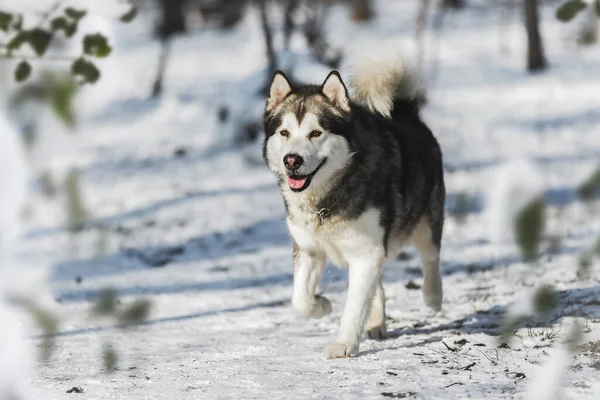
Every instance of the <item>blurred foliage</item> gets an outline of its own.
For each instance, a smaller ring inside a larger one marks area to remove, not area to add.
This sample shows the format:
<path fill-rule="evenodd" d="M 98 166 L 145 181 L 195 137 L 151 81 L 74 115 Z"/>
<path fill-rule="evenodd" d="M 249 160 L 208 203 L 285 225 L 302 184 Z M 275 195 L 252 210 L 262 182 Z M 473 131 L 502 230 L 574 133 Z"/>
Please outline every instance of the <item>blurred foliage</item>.
<path fill-rule="evenodd" d="M 598 168 L 587 180 L 577 187 L 576 191 L 578 195 L 582 200 L 586 201 L 590 201 L 594 199 L 600 192 L 600 168 Z"/>
<path fill-rule="evenodd" d="M 571 327 L 566 338 L 566 343 L 567 348 L 570 353 L 574 353 L 577 351 L 577 347 L 581 344 L 581 341 L 583 337 L 584 331 L 583 327 L 576 321 Z"/>
<path fill-rule="evenodd" d="M 454 202 L 452 207 L 448 213 L 456 219 L 457 223 L 461 224 L 465 222 L 468 214 L 472 207 L 475 200 L 472 196 L 465 192 L 460 192 L 456 194 Z"/>
<path fill-rule="evenodd" d="M 68 229 L 72 232 L 76 232 L 82 229 L 87 218 L 87 212 L 85 209 L 81 193 L 79 178 L 79 173 L 72 168 L 67 175 L 65 183 L 66 201 L 68 224 Z"/>
<path fill-rule="evenodd" d="M 112 49 L 108 42 L 107 38 L 100 34 L 91 34 L 85 36 L 83 40 L 83 48 L 85 54 L 94 56 L 98 58 L 102 58 L 106 57 L 111 53 Z"/>
<path fill-rule="evenodd" d="M 92 309 L 92 314 L 100 316 L 112 315 L 112 314 L 116 313 L 117 309 L 118 300 L 117 295 L 117 291 L 111 288 L 107 288 L 102 290 Z"/>
<path fill-rule="evenodd" d="M 44 332 L 44 336 L 41 347 L 41 356 L 42 360 L 47 361 L 51 356 L 55 346 L 54 338 L 58 330 L 59 324 L 57 319 L 48 311 L 34 304 L 30 304 L 28 308 L 36 323 Z"/>
<path fill-rule="evenodd" d="M 501 344 L 503 343 L 510 344 L 512 338 L 516 332 L 521 326 L 526 319 L 524 316 L 513 317 L 509 317 L 505 316 L 501 327 L 500 334 L 497 338 L 498 343 Z"/>
<path fill-rule="evenodd" d="M 535 312 L 539 314 L 544 314 L 549 312 L 555 308 L 556 306 L 555 291 L 553 287 L 549 285 L 543 285 L 536 290 L 533 299 L 533 303 Z"/>
<path fill-rule="evenodd" d="M 103 257 L 107 254 L 108 250 L 109 242 L 109 229 L 107 225 L 103 223 L 99 223 L 97 226 L 97 239 L 95 245 L 95 254 L 97 258 Z"/>
<path fill-rule="evenodd" d="M 578 263 L 577 277 L 581 279 L 589 279 L 591 276 L 591 271 L 593 263 L 593 253 L 589 252 L 584 252 L 579 256 Z"/>
<path fill-rule="evenodd" d="M 102 316 L 114 319 L 119 328 L 124 329 L 135 327 L 145 322 L 148 318 L 151 312 L 152 304 L 149 300 L 143 299 L 137 299 L 121 309 L 117 291 L 112 288 L 108 288 L 101 291 L 91 310 L 92 316 Z M 102 353 L 103 364 L 107 373 L 113 372 L 116 368 L 119 359 L 118 353 L 112 343 L 106 342 L 103 346 Z"/>
<path fill-rule="evenodd" d="M 40 174 L 39 179 L 42 193 L 48 197 L 52 197 L 56 195 L 58 189 L 55 181 L 51 173 L 47 170 L 43 170 Z"/>
<path fill-rule="evenodd" d="M 84 82 L 95 83 L 99 79 L 101 74 L 99 69 L 95 65 L 95 64 L 87 60 L 83 57 L 79 57 L 81 58 L 76 59 L 71 66 L 71 72 L 75 77 L 79 77 L 83 80 L 79 82 Z"/>
<path fill-rule="evenodd" d="M 523 208 L 515 222 L 516 241 L 525 260 L 531 261 L 537 258 L 538 250 L 545 224 L 545 205 L 543 199 L 539 198 L 533 201 Z M 531 299 L 533 311 L 514 315 L 507 314 L 504 318 L 499 337 L 500 343 L 509 343 L 512 337 L 521 326 L 533 318 L 538 317 L 548 317 L 552 311 L 558 306 L 555 289 L 550 285 L 542 285 L 535 290 Z M 580 254 L 578 261 L 577 278 L 582 279 L 589 279 L 592 275 L 591 271 L 595 256 L 600 257 L 600 235 L 591 249 L 586 250 Z M 576 192 L 583 201 L 592 201 L 600 192 L 600 167 L 591 176 L 578 186 Z M 582 327 L 575 323 L 570 330 L 565 343 L 569 351 L 573 352 L 574 348 L 579 342 L 583 333 Z M 552 250 L 560 247 L 560 238 L 556 236 L 550 236 L 550 246 Z"/>
<path fill-rule="evenodd" d="M 557 19 L 563 22 L 568 22 L 572 20 L 582 11 L 588 7 L 588 3 L 582 0 L 569 0 L 561 5 L 557 10 L 555 15 Z M 593 0 L 593 5 L 591 5 L 595 10 L 597 15 L 600 16 L 600 0 Z"/>
<path fill-rule="evenodd" d="M 15 79 L 17 82 L 21 82 L 27 79 L 31 74 L 32 68 L 30 64 L 26 61 L 24 60 L 19 63 L 15 69 Z"/>
<path fill-rule="evenodd" d="M 32 72 L 31 60 L 48 58 L 46 55 L 54 37 L 61 32 L 67 40 L 73 38 L 80 22 L 88 14 L 87 10 L 68 7 L 61 11 L 56 4 L 47 13 L 43 13 L 40 21 L 37 26 L 31 29 L 23 29 L 23 15 L 0 10 L 0 30 L 4 31 L 8 37 L 7 43 L 0 43 L 0 59 L 14 59 L 21 60 L 17 65 L 14 73 L 16 82 L 22 82 L 29 78 Z M 82 43 L 82 55 L 74 58 L 53 56 L 52 59 L 58 58 L 72 61 L 70 70 L 80 84 L 89 83 L 94 83 L 100 78 L 100 72 L 91 60 L 85 57 L 105 58 L 110 54 L 112 49 L 104 35 L 98 33 L 84 36 Z M 137 9 L 133 6 L 129 11 L 120 17 L 121 21 L 126 23 L 132 21 L 137 14 Z M 28 45 L 36 56 L 31 58 L 23 46 Z"/>
<path fill-rule="evenodd" d="M 525 314 L 518 314 L 513 315 L 509 314 L 505 315 L 501 328 L 499 338 L 498 336 L 499 343 L 510 343 L 511 339 L 514 335 L 516 331 L 526 323 L 535 317 L 546 317 L 557 307 L 555 289 L 550 285 L 542 285 L 536 289 L 531 299 L 533 311 L 533 315 Z"/>
<path fill-rule="evenodd" d="M 138 299 L 131 304 L 117 315 L 119 322 L 123 325 L 127 326 L 131 326 L 138 325 L 144 322 L 148 317 L 150 313 L 151 307 L 151 301 L 143 299 Z"/>
<path fill-rule="evenodd" d="M 55 347 L 55 343 L 54 339 L 59 329 L 59 321 L 52 313 L 39 305 L 29 298 L 23 297 L 17 297 L 12 299 L 17 304 L 21 306 L 33 319 L 35 323 L 43 332 L 43 337 L 40 349 L 40 357 L 42 361 L 46 361 L 50 358 Z"/>
<path fill-rule="evenodd" d="M 74 78 L 70 74 L 46 71 L 41 74 L 40 78 L 22 85 L 12 96 L 10 100 L 10 107 L 12 111 L 16 111 L 29 103 L 48 103 L 60 121 L 64 123 L 68 128 L 73 129 L 76 124 L 74 101 L 78 86 Z M 21 81 L 22 74 L 31 74 L 31 67 L 27 61 L 23 61 L 17 65 L 15 72 L 15 77 L 17 81 Z M 35 132 L 32 132 L 32 141 L 25 144 L 30 148 L 35 142 Z"/>
<path fill-rule="evenodd" d="M 515 225 L 515 237 L 521 252 L 522 258 L 526 261 L 532 261 L 537 258 L 540 242 L 545 225 L 545 205 L 543 199 L 538 198 L 524 207 L 517 217 Z"/>
<path fill-rule="evenodd" d="M 122 22 L 127 23 L 131 22 L 137 15 L 138 11 L 136 7 L 131 7 L 130 11 L 129 11 L 121 16 L 120 19 Z"/>
<path fill-rule="evenodd" d="M 128 327 L 141 324 L 149 317 L 152 305 L 150 301 L 145 299 L 137 299 L 123 309 L 119 309 L 120 302 L 118 298 L 118 292 L 112 288 L 107 288 L 101 291 L 91 310 L 92 316 L 105 316 L 114 317 L 117 323 L 122 327 Z"/>
<path fill-rule="evenodd" d="M 50 104 L 57 117 L 69 128 L 74 128 L 76 123 L 73 101 L 77 90 L 77 85 L 74 79 L 68 75 L 56 74 L 51 74 L 49 77 L 50 88 L 49 86 L 49 94 Z"/>
<path fill-rule="evenodd" d="M 118 355 L 116 349 L 112 343 L 104 343 L 102 350 L 102 358 L 104 367 L 107 373 L 111 373 L 116 369 L 118 360 Z"/>

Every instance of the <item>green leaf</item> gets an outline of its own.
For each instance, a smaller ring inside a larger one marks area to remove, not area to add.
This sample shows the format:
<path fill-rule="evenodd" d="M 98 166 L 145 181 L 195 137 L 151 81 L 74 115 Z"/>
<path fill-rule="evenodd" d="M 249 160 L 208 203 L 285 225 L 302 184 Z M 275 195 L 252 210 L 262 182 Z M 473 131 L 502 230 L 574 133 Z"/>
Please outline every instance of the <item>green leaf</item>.
<path fill-rule="evenodd" d="M 50 26 L 52 31 L 55 32 L 59 30 L 61 30 L 66 31 L 70 23 L 65 17 L 60 16 L 55 18 L 51 20 Z"/>
<path fill-rule="evenodd" d="M 37 55 L 41 56 L 45 53 L 49 46 L 52 39 L 52 33 L 43 29 L 37 28 L 29 31 L 28 40 L 29 43 L 34 50 Z"/>
<path fill-rule="evenodd" d="M 587 7 L 587 3 L 582 0 L 569 0 L 559 7 L 556 13 L 556 18 L 563 22 L 568 22 L 572 20 L 578 13 Z"/>
<path fill-rule="evenodd" d="M 103 58 L 107 56 L 111 53 L 112 49 L 108 43 L 108 39 L 100 33 L 87 35 L 83 38 L 83 48 L 85 54 L 92 55 L 99 58 Z"/>
<path fill-rule="evenodd" d="M 106 256 L 108 252 L 109 240 L 109 228 L 104 224 L 102 223 L 97 226 L 97 232 L 98 236 L 95 245 L 95 254 L 96 258 L 100 258 Z"/>
<path fill-rule="evenodd" d="M 65 35 L 69 38 L 73 36 L 77 31 L 78 26 L 78 22 L 76 21 L 69 23 L 65 30 Z"/>
<path fill-rule="evenodd" d="M 21 82 L 27 79 L 31 74 L 32 68 L 30 64 L 27 61 L 23 60 L 17 66 L 15 70 L 15 78 L 17 82 Z"/>
<path fill-rule="evenodd" d="M 116 368 L 118 360 L 118 356 L 116 351 L 113 345 L 106 342 L 103 346 L 103 353 L 102 355 L 103 363 L 107 373 L 113 372 Z"/>
<path fill-rule="evenodd" d="M 593 252 L 583 252 L 579 257 L 578 262 L 577 278 L 587 279 L 592 275 L 590 274 L 593 264 Z"/>
<path fill-rule="evenodd" d="M 43 331 L 45 336 L 42 341 L 41 348 L 41 355 L 43 360 L 48 360 L 50 357 L 54 349 L 54 338 L 58 331 L 59 323 L 57 319 L 49 312 L 33 304 L 29 304 L 27 307 L 36 323 Z"/>
<path fill-rule="evenodd" d="M 61 121 L 63 121 L 69 128 L 73 128 L 75 125 L 75 115 L 73 102 L 78 86 L 75 80 L 69 75 L 64 76 L 55 76 L 51 77 L 50 96 L 50 102 L 53 110 Z"/>
<path fill-rule="evenodd" d="M 534 308 L 536 312 L 541 313 L 546 313 L 550 311 L 555 308 L 556 304 L 555 295 L 555 291 L 553 287 L 549 285 L 543 285 L 537 289 L 534 295 L 533 300 Z"/>
<path fill-rule="evenodd" d="M 87 218 L 87 213 L 84 206 L 81 194 L 81 189 L 79 179 L 79 174 L 75 169 L 71 169 L 68 174 L 65 182 L 66 202 L 68 221 L 68 227 L 69 231 L 74 232 L 80 231 L 82 229 Z"/>
<path fill-rule="evenodd" d="M 21 31 L 22 30 L 23 18 L 21 14 L 18 14 L 14 20 L 14 22 L 11 28 L 17 31 Z"/>
<path fill-rule="evenodd" d="M 92 309 L 92 314 L 97 315 L 110 315 L 115 313 L 116 311 L 118 301 L 117 296 L 117 290 L 109 288 L 101 291 L 101 292 Z"/>
<path fill-rule="evenodd" d="M 26 43 L 29 39 L 29 35 L 30 35 L 29 31 L 21 31 L 9 40 L 7 44 L 7 48 L 9 51 L 16 50 L 20 48 L 22 44 Z"/>
<path fill-rule="evenodd" d="M 0 30 L 7 32 L 13 19 L 13 15 L 12 14 L 1 11 L 0 12 Z"/>
<path fill-rule="evenodd" d="M 600 194 L 600 168 L 598 168 L 591 176 L 576 189 L 577 194 L 581 199 L 585 201 L 589 201 L 593 200 L 596 195 Z"/>
<path fill-rule="evenodd" d="M 523 323 L 527 321 L 527 317 L 520 315 L 514 316 L 510 315 L 505 317 L 502 323 L 501 329 L 501 333 L 498 337 L 500 343 L 505 343 L 509 344 L 512 340 L 513 335 L 519 328 Z"/>
<path fill-rule="evenodd" d="M 77 21 L 81 20 L 81 19 L 87 15 L 87 11 L 85 10 L 78 10 L 68 7 L 70 8 L 65 9 L 65 14 L 69 17 Z"/>
<path fill-rule="evenodd" d="M 532 261 L 536 259 L 538 252 L 540 241 L 545 225 L 545 206 L 542 199 L 538 199 L 533 201 L 528 205 L 524 207 L 517 217 L 515 225 L 515 234 L 517 243 L 521 251 L 522 256 L 525 261 Z"/>
<path fill-rule="evenodd" d="M 150 313 L 151 306 L 151 302 L 147 300 L 142 299 L 138 299 L 133 302 L 129 307 L 119 314 L 119 320 L 121 324 L 128 325 L 138 325 L 144 322 L 148 317 Z"/>
<path fill-rule="evenodd" d="M 77 76 L 81 76 L 84 80 L 84 82 L 95 83 L 100 77 L 100 72 L 96 66 L 82 57 L 80 57 L 74 61 L 71 67 L 71 71 L 73 75 Z"/>
<path fill-rule="evenodd" d="M 121 16 L 120 19 L 122 22 L 127 23 L 131 22 L 137 15 L 138 9 L 137 11 L 137 7 L 133 6 L 132 7 L 127 13 L 126 13 Z"/>

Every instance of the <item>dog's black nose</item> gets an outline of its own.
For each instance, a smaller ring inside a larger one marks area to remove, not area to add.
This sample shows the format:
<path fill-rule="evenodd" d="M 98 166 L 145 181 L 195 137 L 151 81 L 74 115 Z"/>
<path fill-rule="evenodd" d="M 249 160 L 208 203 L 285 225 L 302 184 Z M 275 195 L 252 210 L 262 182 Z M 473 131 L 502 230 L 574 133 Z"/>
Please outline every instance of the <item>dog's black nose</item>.
<path fill-rule="evenodd" d="M 303 159 L 300 155 L 294 154 L 288 154 L 284 157 L 283 161 L 285 166 L 288 170 L 293 171 L 297 170 L 302 165 L 304 160 Z"/>

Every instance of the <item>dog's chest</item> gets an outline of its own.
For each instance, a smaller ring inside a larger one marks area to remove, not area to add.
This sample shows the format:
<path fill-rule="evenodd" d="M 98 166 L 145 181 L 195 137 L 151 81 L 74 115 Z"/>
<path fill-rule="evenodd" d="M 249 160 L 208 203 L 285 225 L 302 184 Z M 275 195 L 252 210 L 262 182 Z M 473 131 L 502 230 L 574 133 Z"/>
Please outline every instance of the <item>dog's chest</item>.
<path fill-rule="evenodd" d="M 379 212 L 375 210 L 366 211 L 358 218 L 351 220 L 346 220 L 335 214 L 321 218 L 314 211 L 298 208 L 290 209 L 287 221 L 290 233 L 299 247 L 306 249 L 316 249 L 324 251 L 329 259 L 338 266 L 345 267 L 353 260 L 381 245 L 383 237 L 383 230 L 379 225 Z"/>

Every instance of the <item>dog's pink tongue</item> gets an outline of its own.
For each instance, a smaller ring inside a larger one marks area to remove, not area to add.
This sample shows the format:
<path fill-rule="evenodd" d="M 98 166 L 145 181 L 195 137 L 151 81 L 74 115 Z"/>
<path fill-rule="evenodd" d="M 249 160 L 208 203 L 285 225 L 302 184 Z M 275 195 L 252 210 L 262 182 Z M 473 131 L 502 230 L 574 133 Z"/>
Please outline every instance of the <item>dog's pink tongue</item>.
<path fill-rule="evenodd" d="M 290 188 L 295 189 L 299 189 L 303 187 L 306 181 L 306 178 L 297 179 L 290 177 L 288 177 L 288 184 Z"/>

